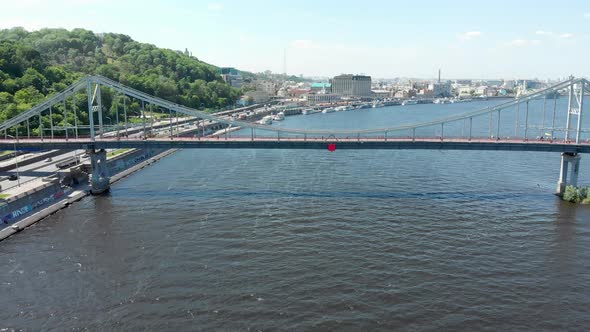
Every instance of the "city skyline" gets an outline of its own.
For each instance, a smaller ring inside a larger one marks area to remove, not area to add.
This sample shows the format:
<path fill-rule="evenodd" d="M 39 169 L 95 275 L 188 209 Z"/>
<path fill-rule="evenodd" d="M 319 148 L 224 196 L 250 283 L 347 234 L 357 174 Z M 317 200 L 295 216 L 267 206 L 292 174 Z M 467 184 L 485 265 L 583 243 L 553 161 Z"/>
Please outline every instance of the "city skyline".
<path fill-rule="evenodd" d="M 98 32 L 110 32 L 126 34 L 138 41 L 176 50 L 188 49 L 199 59 L 218 66 L 229 66 L 252 72 L 270 71 L 283 73 L 286 52 L 286 72 L 291 75 L 330 77 L 344 73 L 366 74 L 378 78 L 410 77 L 427 79 L 436 77 L 437 69 L 442 68 L 443 78 L 505 79 L 522 78 L 557 79 L 572 75 L 590 77 L 590 68 L 583 65 L 590 50 L 590 4 L 577 0 L 568 1 L 560 6 L 544 1 L 526 1 L 516 4 L 504 1 L 482 9 L 464 0 L 445 5 L 432 1 L 425 1 L 418 4 L 406 3 L 374 2 L 362 8 L 348 1 L 315 3 L 306 0 L 291 4 L 269 2 L 260 0 L 246 3 L 235 1 L 206 1 L 195 3 L 187 1 L 154 1 L 147 4 L 138 1 L 118 2 L 110 0 L 60 0 L 49 3 L 38 0 L 23 0 L 16 3 L 5 3 L 0 18 L 0 29 L 21 26 L 30 31 L 45 28 L 84 28 Z"/>

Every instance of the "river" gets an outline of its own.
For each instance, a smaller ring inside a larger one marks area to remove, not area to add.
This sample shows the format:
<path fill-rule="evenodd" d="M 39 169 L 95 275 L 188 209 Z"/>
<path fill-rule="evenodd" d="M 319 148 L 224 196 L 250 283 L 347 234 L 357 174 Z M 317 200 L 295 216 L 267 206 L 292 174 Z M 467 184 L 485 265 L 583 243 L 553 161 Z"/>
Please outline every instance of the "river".
<path fill-rule="evenodd" d="M 331 330 L 464 331 L 487 330 L 584 331 L 590 324 L 590 207 L 564 203 L 554 196 L 559 169 L 559 153 L 452 151 L 398 151 L 188 150 L 180 151 L 114 185 L 109 195 L 83 200 L 0 243 L 0 330 Z M 452 105 L 420 105 L 290 117 L 276 125 L 295 128 L 366 128 L 427 120 L 501 102 L 485 101 Z M 582 158 L 580 183 L 590 184 L 590 159 Z"/>

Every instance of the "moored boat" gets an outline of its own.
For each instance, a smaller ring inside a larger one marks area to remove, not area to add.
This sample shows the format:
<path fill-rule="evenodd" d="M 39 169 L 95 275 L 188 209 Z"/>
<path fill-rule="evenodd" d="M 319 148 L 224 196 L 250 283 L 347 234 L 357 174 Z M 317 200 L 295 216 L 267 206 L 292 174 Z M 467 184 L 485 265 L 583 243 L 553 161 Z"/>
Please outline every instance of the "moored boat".
<path fill-rule="evenodd" d="M 285 114 L 282 112 L 280 112 L 278 113 L 272 117 L 272 120 L 275 121 L 281 121 L 285 119 Z"/>
<path fill-rule="evenodd" d="M 268 125 L 272 124 L 273 118 L 273 116 L 271 115 L 266 115 L 268 116 L 264 116 L 261 120 L 258 121 L 259 124 Z"/>

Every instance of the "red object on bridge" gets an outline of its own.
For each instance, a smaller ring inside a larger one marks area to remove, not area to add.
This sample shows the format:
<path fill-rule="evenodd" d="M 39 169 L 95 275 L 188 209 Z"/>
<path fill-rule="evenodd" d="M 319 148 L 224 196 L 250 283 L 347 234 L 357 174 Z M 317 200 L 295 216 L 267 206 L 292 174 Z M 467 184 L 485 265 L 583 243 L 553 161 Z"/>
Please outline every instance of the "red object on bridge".
<path fill-rule="evenodd" d="M 328 145 L 328 149 L 331 153 L 332 152 L 336 150 L 336 144 L 334 143 L 329 143 Z"/>

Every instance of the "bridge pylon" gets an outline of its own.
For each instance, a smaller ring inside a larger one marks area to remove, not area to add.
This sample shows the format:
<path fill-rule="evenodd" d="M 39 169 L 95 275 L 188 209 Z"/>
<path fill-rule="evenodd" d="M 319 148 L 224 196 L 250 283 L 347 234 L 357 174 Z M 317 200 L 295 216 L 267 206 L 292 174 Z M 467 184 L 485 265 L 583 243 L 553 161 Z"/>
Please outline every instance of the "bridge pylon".
<path fill-rule="evenodd" d="M 103 148 L 97 151 L 94 149 L 90 149 L 88 152 L 91 162 L 92 169 L 92 173 L 90 181 L 91 189 L 91 194 L 95 195 L 99 195 L 103 193 L 108 192 L 110 188 L 110 178 L 108 174 L 107 160 L 106 156 L 106 152 Z"/>
<path fill-rule="evenodd" d="M 575 84 L 572 76 L 569 80 L 573 83 L 568 87 L 569 93 L 565 134 L 565 141 L 574 140 L 579 145 L 582 132 L 582 124 L 584 100 L 584 95 L 586 91 L 586 81 L 582 80 Z M 575 128 L 572 120 L 576 121 Z"/>
<path fill-rule="evenodd" d="M 566 153 L 561 153 L 561 165 L 559 178 L 557 188 L 556 194 L 559 196 L 563 196 L 565 190 L 568 185 L 577 186 L 579 171 L 580 162 L 581 156 L 576 153 Z M 568 173 L 571 164 L 571 177 L 568 183 Z"/>

